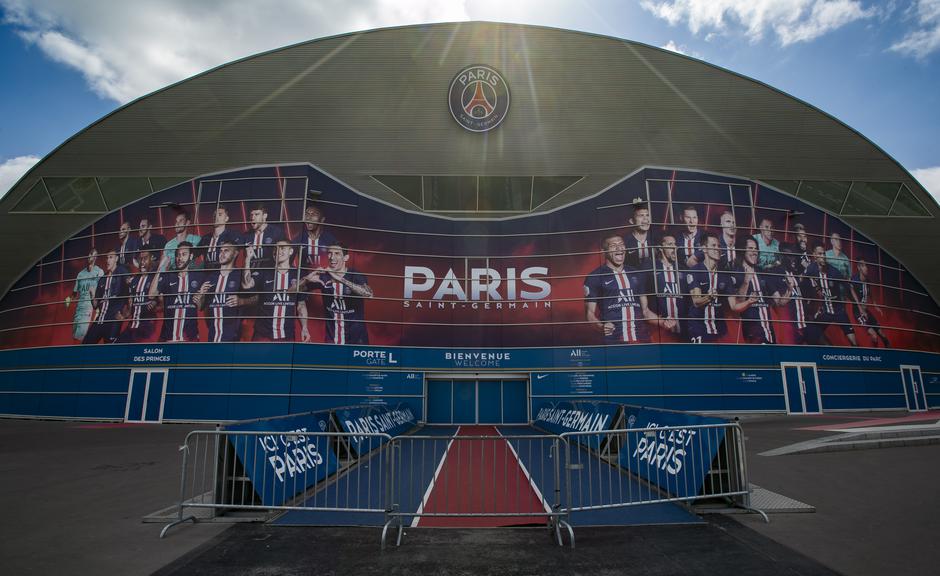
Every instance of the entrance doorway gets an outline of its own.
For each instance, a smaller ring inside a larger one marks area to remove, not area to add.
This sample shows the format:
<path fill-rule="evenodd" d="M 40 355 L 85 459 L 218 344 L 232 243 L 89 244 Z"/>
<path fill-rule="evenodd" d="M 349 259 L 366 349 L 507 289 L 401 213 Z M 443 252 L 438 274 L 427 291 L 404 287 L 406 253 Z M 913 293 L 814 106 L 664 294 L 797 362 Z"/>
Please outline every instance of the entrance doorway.
<path fill-rule="evenodd" d="M 818 376 L 816 363 L 781 363 L 781 364 L 787 412 L 791 414 L 810 414 L 822 412 L 821 399 L 818 383 Z"/>
<path fill-rule="evenodd" d="M 928 408 L 927 403 L 920 366 L 910 365 L 900 365 L 902 380 L 904 390 L 906 403 L 909 411 L 915 412 L 920 411 L 926 411 Z"/>
<path fill-rule="evenodd" d="M 125 414 L 125 422 L 143 422 L 158 423 L 162 421 L 165 399 L 168 369 L 135 369 L 131 371 Z"/>
<path fill-rule="evenodd" d="M 528 380 L 526 375 L 477 375 L 469 376 L 448 374 L 430 377 L 426 381 L 426 404 L 427 423 L 432 424 L 524 424 L 529 422 L 528 407 Z"/>

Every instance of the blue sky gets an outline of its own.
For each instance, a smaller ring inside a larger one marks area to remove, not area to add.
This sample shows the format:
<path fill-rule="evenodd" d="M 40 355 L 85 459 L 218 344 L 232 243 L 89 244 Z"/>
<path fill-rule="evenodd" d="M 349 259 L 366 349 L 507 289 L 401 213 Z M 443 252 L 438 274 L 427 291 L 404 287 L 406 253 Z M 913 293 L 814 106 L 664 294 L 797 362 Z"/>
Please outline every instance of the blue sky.
<path fill-rule="evenodd" d="M 0 79 L 6 89 L 0 91 L 0 195 L 34 163 L 79 130 L 123 104 L 160 87 L 237 58 L 308 39 L 377 27 L 440 21 L 471 20 L 509 21 L 560 27 L 620 37 L 676 50 L 759 80 L 802 99 L 850 125 L 898 160 L 936 195 L 940 195 L 940 147 L 936 143 L 940 121 L 940 0 L 881 1 L 857 0 L 627 0 L 619 1 L 503 0 L 288 0 L 263 2 L 259 0 L 138 0 L 121 4 L 111 0 L 0 0 Z"/>

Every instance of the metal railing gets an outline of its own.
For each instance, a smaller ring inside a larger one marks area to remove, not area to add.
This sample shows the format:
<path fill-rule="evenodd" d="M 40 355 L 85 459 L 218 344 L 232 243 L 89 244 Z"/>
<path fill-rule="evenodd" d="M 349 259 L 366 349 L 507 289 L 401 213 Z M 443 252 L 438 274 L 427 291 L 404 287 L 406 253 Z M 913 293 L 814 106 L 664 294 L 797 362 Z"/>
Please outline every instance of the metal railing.
<path fill-rule="evenodd" d="M 404 526 L 476 526 L 546 524 L 561 545 L 561 528 L 571 529 L 563 519 L 566 514 L 561 505 L 559 454 L 560 437 L 551 435 L 472 435 L 446 436 L 412 435 L 393 438 L 391 454 L 393 477 L 390 481 L 393 506 L 383 533 L 383 547 L 386 530 L 393 524 L 398 528 L 396 544 L 400 544 Z"/>
<path fill-rule="evenodd" d="M 466 436 L 418 435 L 391 436 L 378 433 L 317 432 L 193 431 L 185 438 L 177 517 L 161 531 L 162 538 L 172 526 L 196 519 L 192 509 L 207 509 L 213 514 L 226 510 L 295 510 L 334 514 L 339 521 L 354 513 L 375 515 L 373 522 L 383 522 L 382 547 L 390 530 L 397 530 L 396 545 L 400 545 L 405 526 L 476 526 L 545 524 L 560 546 L 566 531 L 572 548 L 575 544 L 570 514 L 657 503 L 723 499 L 751 511 L 743 432 L 737 423 L 513 436 L 493 435 Z"/>
<path fill-rule="evenodd" d="M 729 499 L 738 506 L 750 509 L 749 490 L 742 430 L 737 423 L 714 424 L 613 430 L 600 432 L 572 432 L 561 434 L 565 451 L 565 511 L 573 512 L 668 502 L 684 502 L 708 499 Z"/>
<path fill-rule="evenodd" d="M 196 516 L 185 512 L 194 509 L 209 509 L 213 515 L 223 510 L 303 510 L 340 513 L 351 512 L 385 514 L 389 507 L 389 448 L 392 437 L 380 433 L 246 431 L 190 431 L 180 449 L 183 453 L 177 519 L 163 528 L 161 539 L 172 526 L 188 521 L 196 521 Z"/>

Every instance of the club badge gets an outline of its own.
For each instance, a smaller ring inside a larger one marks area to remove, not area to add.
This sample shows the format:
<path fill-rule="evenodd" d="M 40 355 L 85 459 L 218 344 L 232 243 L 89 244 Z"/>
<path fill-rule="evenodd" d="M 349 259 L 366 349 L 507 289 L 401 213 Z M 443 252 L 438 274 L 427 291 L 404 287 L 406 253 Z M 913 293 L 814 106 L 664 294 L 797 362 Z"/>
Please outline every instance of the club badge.
<path fill-rule="evenodd" d="M 448 103 L 451 114 L 462 127 L 473 132 L 486 132 L 498 126 L 508 113 L 510 98 L 508 86 L 500 74 L 489 66 L 474 65 L 463 69 L 453 78 L 448 95 Z"/>

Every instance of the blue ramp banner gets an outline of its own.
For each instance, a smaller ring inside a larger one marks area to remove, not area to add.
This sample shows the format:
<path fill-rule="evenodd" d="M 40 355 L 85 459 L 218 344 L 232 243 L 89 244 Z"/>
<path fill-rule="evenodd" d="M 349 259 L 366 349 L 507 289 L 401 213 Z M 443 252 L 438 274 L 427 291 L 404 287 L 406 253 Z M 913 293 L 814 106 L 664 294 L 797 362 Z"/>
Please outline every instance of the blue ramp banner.
<path fill-rule="evenodd" d="M 607 402 L 569 401 L 564 401 L 556 403 L 542 403 L 537 410 L 535 421 L 536 425 L 552 433 L 559 434 L 570 432 L 603 432 L 610 429 L 614 422 L 619 405 Z M 591 434 L 575 436 L 578 442 L 595 449 L 599 449 L 604 436 L 600 434 Z"/>
<path fill-rule="evenodd" d="M 708 473 L 725 439 L 726 428 L 690 428 L 694 426 L 728 423 L 725 419 L 678 412 L 665 411 L 635 406 L 624 406 L 625 428 L 630 429 L 642 429 L 645 433 L 630 433 L 620 450 L 619 461 L 621 466 L 675 497 L 695 496 L 701 493 Z"/>
<path fill-rule="evenodd" d="M 239 435 L 228 436 L 228 441 L 263 505 L 279 506 L 326 478 L 337 470 L 338 463 L 326 436 L 311 436 L 307 434 L 326 431 L 330 412 L 315 412 L 277 418 L 257 420 L 225 426 L 226 431 L 248 431 L 263 432 L 267 434 Z"/>
<path fill-rule="evenodd" d="M 337 409 L 334 413 L 341 428 L 344 432 L 356 434 L 384 433 L 393 437 L 407 432 L 417 426 L 417 420 L 408 403 L 401 403 L 394 407 L 386 406 L 361 406 Z M 386 442 L 386 438 L 370 436 L 350 436 L 350 446 L 360 456 L 377 448 Z"/>

